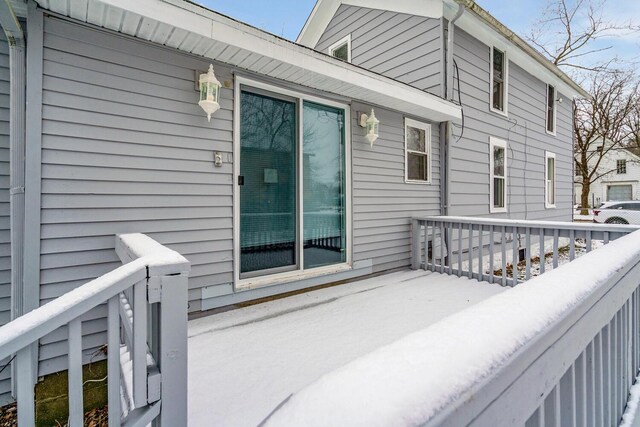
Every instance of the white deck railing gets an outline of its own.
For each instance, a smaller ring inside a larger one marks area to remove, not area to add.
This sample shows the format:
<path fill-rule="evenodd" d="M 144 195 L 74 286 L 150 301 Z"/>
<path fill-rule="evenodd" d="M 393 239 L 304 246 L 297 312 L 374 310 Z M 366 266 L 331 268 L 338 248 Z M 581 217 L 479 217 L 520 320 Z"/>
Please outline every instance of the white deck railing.
<path fill-rule="evenodd" d="M 17 386 L 18 426 L 30 426 L 35 424 L 34 395 L 35 369 L 32 352 L 39 340 L 56 329 L 66 326 L 68 330 L 68 367 L 69 423 L 70 427 L 83 426 L 82 329 L 82 315 L 105 302 L 108 307 L 108 404 L 109 426 L 144 426 L 156 420 L 164 426 L 187 426 L 187 276 L 191 265 L 185 258 L 142 234 L 129 234 L 116 236 L 116 252 L 124 265 L 56 299 L 0 328 L 0 360 L 16 353 L 15 382 Z"/>
<path fill-rule="evenodd" d="M 625 410 L 630 388 L 640 368 L 640 231 L 636 231 L 545 274 L 528 281 L 350 363 L 291 396 L 277 408 L 263 424 L 267 426 L 306 425 L 341 425 L 514 426 L 618 426 Z"/>
<path fill-rule="evenodd" d="M 513 286 L 536 275 L 543 274 L 546 268 L 557 268 L 561 262 L 561 250 L 565 249 L 565 261 L 572 261 L 576 258 L 579 240 L 581 251 L 591 252 L 593 244 L 603 245 L 632 232 L 640 228 L 632 225 L 621 225 L 519 220 L 461 217 L 434 216 L 434 217 L 412 218 L 412 268 L 428 270 Z M 536 259 L 535 274 L 532 258 Z M 548 257 L 549 267 L 545 266 Z"/>

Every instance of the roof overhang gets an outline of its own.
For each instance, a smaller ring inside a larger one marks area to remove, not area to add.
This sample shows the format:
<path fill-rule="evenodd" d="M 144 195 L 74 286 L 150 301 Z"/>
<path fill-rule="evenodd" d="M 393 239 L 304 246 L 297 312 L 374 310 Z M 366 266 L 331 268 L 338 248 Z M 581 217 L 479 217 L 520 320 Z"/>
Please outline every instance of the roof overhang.
<path fill-rule="evenodd" d="M 70 18 L 210 59 L 249 71 L 335 95 L 399 111 L 436 122 L 461 120 L 461 108 L 453 103 L 410 86 L 297 44 L 250 26 L 185 0 L 96 0 L 88 2 L 80 2 L 73 0 L 36 0 L 40 7 Z"/>
<path fill-rule="evenodd" d="M 18 14 L 15 9 L 19 9 L 23 4 L 8 0 L 0 0 L 0 25 L 6 36 L 9 43 L 13 45 L 24 45 L 24 35 L 19 21 L 18 20 Z"/>

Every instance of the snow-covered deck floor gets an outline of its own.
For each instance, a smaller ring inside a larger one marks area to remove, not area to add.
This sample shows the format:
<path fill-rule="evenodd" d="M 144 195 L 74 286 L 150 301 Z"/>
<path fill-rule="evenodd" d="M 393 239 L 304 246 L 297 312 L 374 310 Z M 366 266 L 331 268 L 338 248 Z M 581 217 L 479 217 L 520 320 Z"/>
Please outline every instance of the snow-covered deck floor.
<path fill-rule="evenodd" d="M 397 272 L 344 285 L 319 290 L 190 321 L 189 332 L 189 426 L 255 426 L 285 398 L 329 372 L 369 352 L 505 290 L 502 286 L 418 270 Z"/>

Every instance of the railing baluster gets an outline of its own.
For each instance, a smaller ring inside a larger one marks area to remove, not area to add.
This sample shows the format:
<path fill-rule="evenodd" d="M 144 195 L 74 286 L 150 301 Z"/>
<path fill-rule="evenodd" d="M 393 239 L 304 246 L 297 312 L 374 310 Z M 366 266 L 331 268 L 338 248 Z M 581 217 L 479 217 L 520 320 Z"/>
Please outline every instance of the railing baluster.
<path fill-rule="evenodd" d="M 411 249 L 412 247 L 411 256 L 411 269 L 416 270 L 420 268 L 420 228 L 421 230 L 420 220 L 416 219 L 412 219 L 410 225 L 411 223 Z"/>
<path fill-rule="evenodd" d="M 467 275 L 470 280 L 473 276 L 473 224 L 469 223 L 468 256 L 468 268 Z"/>
<path fill-rule="evenodd" d="M 432 237 L 431 241 L 432 251 L 431 250 L 432 258 L 432 271 L 436 272 L 436 222 L 434 222 L 431 227 Z"/>
<path fill-rule="evenodd" d="M 444 222 L 441 222 L 440 225 L 440 273 L 444 273 Z"/>
<path fill-rule="evenodd" d="M 428 227 L 429 221 L 425 221 L 424 224 L 424 234 L 420 233 L 420 239 L 423 234 L 424 238 L 424 242 L 423 244 L 424 250 L 424 269 L 425 271 L 429 270 L 428 266 L 429 261 L 428 250 L 429 243 L 428 234 Z M 419 223 L 417 226 L 420 230 L 421 232 L 422 228 Z M 418 257 L 419 261 L 421 259 L 419 255 Z"/>
<path fill-rule="evenodd" d="M 540 229 L 539 236 L 539 246 L 540 244 L 539 253 L 539 274 L 543 274 L 545 271 L 546 254 L 545 245 L 545 229 L 541 227 Z"/>
<path fill-rule="evenodd" d="M 120 360 L 119 299 L 118 294 L 108 300 L 108 351 L 107 356 L 108 362 L 108 419 L 109 427 L 116 427 L 120 426 L 121 409 L 120 408 Z"/>
<path fill-rule="evenodd" d="M 460 278 L 462 274 L 462 223 L 458 223 L 458 270 L 457 274 Z"/>
<path fill-rule="evenodd" d="M 589 229 L 586 233 L 586 252 L 589 253 L 592 249 L 592 234 L 590 230 Z"/>
<path fill-rule="evenodd" d="M 609 242 L 609 232 L 607 231 L 606 230 L 603 234 L 603 240 L 604 244 L 608 244 Z"/>
<path fill-rule="evenodd" d="M 588 387 L 587 382 L 587 375 L 586 362 L 588 349 L 585 349 L 578 358 L 575 363 L 574 376 L 576 411 L 575 418 L 577 426 L 586 426 L 587 422 L 587 403 L 588 399 L 587 392 Z"/>
<path fill-rule="evenodd" d="M 596 405 L 595 403 L 596 419 L 595 417 L 594 427 L 598 427 L 604 425 L 606 417 L 605 412 L 604 392 L 605 388 L 605 368 L 603 358 L 603 329 L 596 336 L 594 348 L 594 367 L 595 371 L 594 376 L 594 388 L 595 392 L 594 394 Z"/>
<path fill-rule="evenodd" d="M 575 258 L 575 230 L 571 229 L 570 231 L 569 229 L 569 240 L 570 238 L 569 247 L 569 253 L 570 261 L 573 261 Z"/>
<path fill-rule="evenodd" d="M 489 277 L 490 283 L 495 283 L 494 264 L 494 226 L 490 224 L 489 229 Z"/>
<path fill-rule="evenodd" d="M 506 286 L 507 282 L 507 276 L 506 267 L 507 263 L 506 258 L 506 227 L 503 225 L 501 228 L 501 252 L 502 260 L 501 264 L 502 272 L 502 278 L 501 282 L 502 286 Z"/>
<path fill-rule="evenodd" d="M 453 224 L 449 223 L 447 226 L 446 234 L 447 256 L 447 260 L 448 274 L 452 276 L 453 268 L 452 246 L 453 242 Z"/>
<path fill-rule="evenodd" d="M 555 270 L 558 266 L 558 257 L 559 253 L 558 248 L 559 244 L 558 240 L 559 240 L 558 234 L 558 230 L 554 228 L 553 233 L 553 267 Z"/>
<path fill-rule="evenodd" d="M 141 407 L 147 405 L 147 318 L 146 279 L 139 282 L 134 285 L 134 302 L 133 309 L 134 313 L 133 324 L 133 350 L 132 354 L 133 370 L 133 391 L 134 403 L 136 407 Z"/>
<path fill-rule="evenodd" d="M 514 286 L 518 284 L 518 248 L 517 227 L 513 226 L 512 229 L 512 281 L 511 285 Z"/>
<path fill-rule="evenodd" d="M 619 363 L 620 352 L 619 351 L 619 343 L 620 339 L 619 326 L 620 326 L 619 317 L 620 312 L 617 312 L 613 319 L 612 344 L 612 377 L 613 383 L 612 387 L 613 409 L 613 421 L 618 420 L 618 415 L 620 402 L 619 389 L 620 378 Z"/>
<path fill-rule="evenodd" d="M 479 224 L 478 245 L 478 278 L 479 282 L 484 280 L 483 267 L 483 226 Z"/>
<path fill-rule="evenodd" d="M 531 229 L 527 226 L 525 233 L 526 233 L 525 240 L 525 280 L 529 280 L 531 277 Z"/>
<path fill-rule="evenodd" d="M 82 351 L 82 333 L 81 320 L 78 318 L 70 322 L 68 326 L 68 387 L 69 423 L 69 427 L 82 427 L 84 415 L 83 404 L 83 400 Z"/>
<path fill-rule="evenodd" d="M 16 358 L 17 392 L 17 402 L 19 409 L 17 416 L 19 426 L 31 426 L 35 425 L 34 386 L 33 387 L 34 377 L 34 364 L 32 363 L 33 345 L 18 350 Z"/>

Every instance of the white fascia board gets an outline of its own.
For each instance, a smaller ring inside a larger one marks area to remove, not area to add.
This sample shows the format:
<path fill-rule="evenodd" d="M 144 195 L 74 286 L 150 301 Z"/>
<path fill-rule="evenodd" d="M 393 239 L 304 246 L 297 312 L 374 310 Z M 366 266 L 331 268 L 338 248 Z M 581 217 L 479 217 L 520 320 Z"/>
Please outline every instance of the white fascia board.
<path fill-rule="evenodd" d="M 295 42 L 308 47 L 314 48 L 341 4 L 346 5 L 376 9 L 432 18 L 439 18 L 443 16 L 443 0 L 392 0 L 318 0 Z"/>
<path fill-rule="evenodd" d="M 461 120 L 461 108 L 453 103 L 418 89 L 307 48 L 214 12 L 203 7 L 181 0 L 99 0 L 105 5 L 150 18 L 156 21 L 250 52 L 267 57 L 312 73 L 316 73 L 329 78 L 344 82 L 355 87 L 401 101 L 423 111 L 428 110 L 428 115 L 423 118 L 437 122 L 450 120 L 457 122 Z M 37 0 L 42 4 L 45 0 Z"/>
<path fill-rule="evenodd" d="M 585 95 L 569 85 L 561 79 L 548 68 L 518 46 L 478 16 L 468 10 L 466 10 L 460 18 L 456 22 L 456 26 L 460 28 L 478 40 L 490 47 L 495 47 L 507 53 L 508 60 L 515 63 L 529 73 L 545 83 L 550 84 L 555 87 L 557 91 L 566 96 L 572 98 L 583 98 Z M 451 19 L 457 9 L 457 3 L 452 0 L 447 2 L 443 12 L 446 19 Z M 453 9 L 455 3 L 456 10 Z"/>

